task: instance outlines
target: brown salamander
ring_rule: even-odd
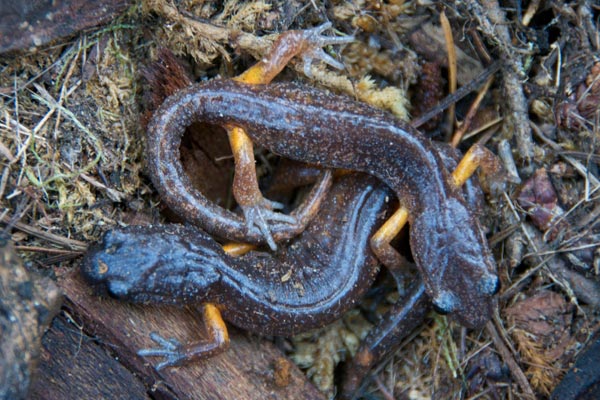
[[[372,283],[379,268],[378,263],[368,246],[368,239],[381,223],[385,214],[383,210],[390,195],[389,190],[372,177],[364,176],[359,179],[353,174],[339,178],[325,199],[320,211],[304,232],[294,239],[283,249],[274,253],[252,251],[240,257],[233,257],[225,253],[219,243],[206,233],[193,227],[180,225],[134,226],[108,231],[102,242],[88,252],[82,264],[82,273],[91,284],[104,290],[116,298],[140,303],[187,304],[213,303],[217,305],[224,319],[242,328],[264,335],[288,336],[326,325],[357,304]],[[194,357],[207,355],[188,349],[173,353],[160,366],[174,365]]]
[[[235,162],[235,170],[232,194],[243,212],[244,218],[218,206],[210,201],[192,185],[190,180],[185,174],[179,160],[179,145],[170,148],[170,143],[156,142],[163,139],[162,134],[153,130],[151,125],[149,131],[149,138],[147,148],[147,157],[151,178],[162,199],[166,203],[185,220],[196,224],[210,233],[229,240],[259,244],[266,243],[272,250],[276,249],[276,242],[294,237],[303,230],[318,209],[323,192],[327,189],[330,183],[328,176],[324,176],[307,198],[290,216],[275,211],[284,205],[266,199],[259,190],[252,142],[240,126],[222,126],[227,131]],[[348,43],[354,40],[351,36],[338,37],[322,36],[321,33],[330,27],[330,22],[311,29],[287,31],[279,36],[268,56],[233,80],[249,84],[267,84],[281,71],[294,56],[299,55],[303,58],[305,71],[309,71],[313,60],[318,59],[337,68],[344,67],[320,48],[327,45]],[[171,151],[177,162],[166,165],[161,157],[163,150]]]
[[[183,90],[167,99],[156,113],[150,128],[149,147],[154,149],[153,173],[160,181],[175,183],[182,179],[181,171],[176,169],[179,143],[185,128],[194,121],[201,121],[221,126],[241,126],[255,142],[279,155],[319,166],[358,170],[375,176],[389,185],[409,212],[411,250],[429,293],[438,311],[451,313],[466,327],[480,327],[491,315],[492,297],[498,290],[496,268],[481,227],[469,211],[461,193],[431,142],[419,132],[384,112],[337,95],[330,94],[308,87],[286,83],[266,85],[250,85],[228,80],[213,80]],[[376,255],[390,268],[390,258],[375,248]]]
[[[186,127],[196,120],[226,127],[238,164],[240,144],[249,141],[238,137],[242,127],[257,143],[283,156],[321,166],[359,170],[374,175],[389,185],[409,212],[411,247],[425,284],[417,284],[410,301],[395,307],[382,326],[370,335],[354,365],[357,372],[349,381],[356,383],[365,372],[408,329],[398,324],[418,320],[426,308],[425,288],[439,311],[452,313],[463,324],[470,327],[480,326],[490,317],[493,295],[498,289],[495,267],[480,226],[467,207],[458,187],[462,180],[442,166],[442,155],[420,133],[383,112],[338,96],[323,93],[311,88],[288,84],[250,86],[245,74],[236,81],[216,80],[188,88],[169,98],[157,112],[151,125],[148,143],[150,169],[155,185],[168,204],[183,216],[225,237],[240,227],[239,239],[260,242],[267,236],[262,225],[260,234],[227,214],[197,202],[198,196],[187,182],[179,161],[179,146]],[[255,278],[256,270],[268,256],[257,257],[255,252],[238,261],[226,255],[209,236],[192,228],[171,226],[165,231],[160,228],[128,228],[107,234],[102,246],[90,252],[84,264],[84,274],[92,281],[106,286],[113,295],[135,301],[177,303],[210,301],[220,306],[204,305],[205,317],[215,341],[186,347],[154,335],[161,348],[145,351],[145,355],[166,357],[160,366],[173,365],[194,356],[207,356],[221,349],[228,341],[224,326],[217,317],[220,309],[227,320],[258,333],[286,335],[328,323],[342,308],[330,308],[327,315],[321,313],[316,300],[331,297],[338,287],[318,286],[304,267],[305,258],[314,266],[322,260],[330,260],[319,273],[336,277],[348,271],[371,271],[369,258],[357,258],[365,264],[347,269],[340,260],[348,260],[337,248],[363,251],[367,243],[357,232],[346,235],[347,242],[319,235],[313,243],[307,234],[339,231],[344,214],[339,210],[335,220],[329,206],[309,230],[266,264],[281,281],[277,281],[261,272]],[[292,290],[305,290],[307,286],[316,294],[294,314],[288,314],[277,295],[290,296]],[[380,238],[389,236],[376,234],[371,246],[381,261],[397,274],[400,260]],[[303,45],[293,42],[313,39],[292,30],[278,44],[297,55]],[[358,289],[365,291],[370,279],[362,279],[354,289],[340,292],[338,301],[353,303]],[[286,287],[289,271],[296,285]],[[261,71],[270,61],[262,61],[258,76],[265,77]],[[349,213],[356,204],[348,200],[345,204]],[[299,247],[303,253],[294,260],[294,248]],[[279,230],[268,227],[274,237]],[[372,225],[365,225],[363,233],[371,229]],[[273,285],[286,289],[273,291]],[[294,271],[303,271],[301,276],[294,275]],[[138,262],[131,267],[131,258]]]
[[[101,243],[90,250],[82,264],[82,272],[89,282],[118,298],[141,303],[180,304],[210,302],[219,306],[204,305],[205,322],[211,337],[207,340],[183,345],[172,339],[165,339],[155,334],[151,335],[160,347],[141,351],[140,355],[163,357],[157,368],[175,365],[198,358],[207,358],[227,348],[228,340],[227,331],[219,315],[239,326],[260,334],[292,335],[327,324],[355,305],[370,286],[379,267],[367,244],[368,238],[380,224],[390,207],[388,201],[389,191],[370,176],[353,174],[341,177],[324,200],[321,211],[305,232],[274,254],[251,252],[241,257],[231,257],[207,234],[192,227],[178,225],[129,227],[108,232]],[[350,397],[357,393],[360,384],[373,366],[397,347],[408,333],[422,322],[429,308],[430,302],[422,283],[415,281],[409,295],[393,307],[363,341],[357,357],[351,362],[343,388],[344,396]],[[477,210],[480,194],[477,187],[468,183],[464,191],[472,208]],[[456,156],[449,147],[437,148],[447,167],[454,169]]]

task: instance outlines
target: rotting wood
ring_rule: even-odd
[[[14,399],[25,398],[40,357],[41,338],[52,318],[59,310],[62,297],[56,285],[49,279],[30,272],[26,269],[21,259],[16,253],[13,245],[6,232],[0,232],[0,399]]]
[[[27,2],[1,2],[0,7],[0,53],[12,50],[25,49],[42,45],[54,39],[66,36],[80,30],[93,27],[107,22],[123,11],[132,2],[128,0],[103,0],[99,1],[69,0],[57,2],[43,1]]]
[[[61,316],[55,319],[50,329],[43,338],[42,361],[38,374],[32,384],[28,399],[32,400],[45,399],[150,399],[145,387],[139,379],[82,332],[69,323],[65,317]],[[163,399],[176,398],[172,396],[162,396]]]
[[[59,283],[67,298],[67,307],[86,333],[93,336],[116,356],[124,366],[141,379],[154,397],[169,389],[177,398],[216,399],[260,398],[265,399],[324,399],[323,395],[309,382],[297,367],[291,365],[289,385],[281,387],[275,377],[278,360],[285,356],[268,341],[248,336],[234,330],[230,332],[231,343],[230,349],[218,356],[181,367],[156,371],[153,367],[157,360],[142,358],[135,353],[140,349],[155,347],[155,343],[149,338],[149,333],[154,331],[165,337],[175,337],[182,341],[197,339],[204,331],[200,314],[194,310],[172,307],[156,307],[132,305],[94,295],[91,288],[81,280],[78,273],[71,272],[61,277]]]

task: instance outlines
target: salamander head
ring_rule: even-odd
[[[487,241],[479,224],[470,214],[463,203],[451,197],[441,212],[437,213],[426,212],[416,217],[411,226],[411,246],[415,260],[423,277],[427,293],[431,296],[435,309],[444,314],[450,314],[466,327],[472,328],[481,327],[492,315],[494,296],[499,291],[499,282],[496,272],[496,266],[487,245]]]
[[[108,232],[100,243],[88,251],[82,263],[81,270],[84,277],[90,284],[116,298],[135,302],[174,303],[183,303],[202,300],[208,293],[211,286],[219,280],[218,265],[221,260],[215,251],[219,250],[215,242],[202,232],[187,227],[172,225],[164,226],[142,226],[117,229]],[[206,238],[206,243],[201,242]]]

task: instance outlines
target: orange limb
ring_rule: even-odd
[[[243,129],[233,126],[228,126],[227,131],[235,162],[235,174],[233,186],[233,195],[243,211],[246,219],[246,224],[250,227],[257,227],[265,238],[270,248],[276,250],[276,245],[269,229],[267,221],[277,221],[291,223],[296,223],[296,218],[272,211],[283,207],[278,203],[265,199],[259,189],[256,175],[254,154],[252,142]],[[340,69],[343,65],[325,53],[321,48],[326,45],[352,42],[353,37],[325,37],[320,35],[324,30],[329,28],[331,24],[325,24],[316,28],[300,31],[289,31],[280,35],[273,45],[268,55],[255,65],[233,80],[254,85],[270,83],[275,76],[279,74],[292,58],[298,55],[302,55],[305,63],[305,72],[310,73],[309,67],[312,62],[313,58],[318,58],[330,65]]]
[[[226,243],[223,247],[224,252],[231,256],[236,257],[241,256],[252,250],[253,250],[257,247],[255,245],[244,243]]]
[[[138,355],[146,357],[161,357],[165,359],[156,366],[157,370],[167,367],[175,366],[200,359],[206,359],[223,352],[229,347],[230,341],[227,328],[218,307],[210,302],[203,305],[203,319],[208,335],[207,339],[202,340],[184,345],[174,338],[166,339],[154,332],[150,334],[151,339],[160,346],[157,348],[139,350]]]
[[[403,267],[406,263],[405,259],[389,244],[398,234],[408,221],[409,211],[405,208],[401,206],[383,225],[371,238],[370,243],[371,248],[381,262],[391,270],[397,270]],[[478,167],[482,167],[486,174],[490,176],[499,175],[502,168],[496,157],[487,149],[481,145],[475,143],[467,152],[461,160],[452,175],[454,184],[458,187],[462,186],[474,173]]]
[[[462,186],[474,173],[477,168],[481,167],[485,174],[490,177],[497,175],[503,174],[502,166],[496,156],[483,146],[479,144],[474,144],[463,157],[452,175],[457,186]]]

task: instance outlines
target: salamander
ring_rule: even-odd
[[[181,138],[187,126],[196,121],[222,126],[231,134],[242,130],[260,145],[282,156],[324,167],[358,170],[373,175],[389,185],[409,213],[411,249],[424,283],[416,283],[410,302],[394,308],[381,329],[375,330],[355,361],[356,369],[365,371],[408,327],[399,327],[402,321],[417,321],[430,297],[437,311],[451,314],[467,327],[480,327],[489,317],[498,284],[494,263],[481,228],[465,203],[459,187],[474,165],[470,160],[458,166],[459,173],[451,174],[443,164],[443,155],[419,132],[385,113],[344,98],[299,85],[286,83],[249,85],[245,79],[215,80],[189,87],[170,97],[159,109],[150,125],[148,143],[150,169],[155,186],[168,203],[191,221],[219,232],[220,226],[228,226],[225,233],[231,233],[231,219],[195,202],[199,196],[187,183],[178,158]],[[323,215],[296,242],[277,253],[278,260],[265,263],[280,281],[260,272],[254,277],[265,259],[252,253],[245,259],[255,263],[253,267],[226,255],[208,235],[190,227],[130,228],[116,230],[106,236],[102,245],[87,256],[83,269],[89,280],[106,287],[114,296],[136,301],[173,303],[204,302],[204,316],[215,340],[207,345],[182,346],[174,341],[152,336],[162,348],[146,350],[145,355],[166,357],[159,366],[175,365],[193,355],[206,356],[226,346],[228,339],[219,315],[257,333],[286,335],[323,324],[342,309],[330,308],[326,314],[319,314],[319,299],[328,298],[340,288],[323,286],[319,292],[302,260],[330,260],[323,274],[348,270],[338,260],[345,260],[336,248],[360,250],[367,247],[368,237],[347,235],[348,242],[331,240],[321,235],[312,243],[306,234],[337,231],[340,224],[325,207]],[[397,227],[399,210],[369,241],[377,257],[397,275],[404,260],[388,245]],[[306,295],[307,285],[317,296],[308,301],[298,314],[290,314],[277,295],[287,300],[291,290],[285,284],[295,277],[296,301]],[[278,41],[280,47],[302,49],[300,42],[313,39],[297,32]],[[356,258],[364,264],[359,268],[355,262],[350,270],[369,272],[371,260]],[[353,303],[356,291],[348,291],[339,301]],[[304,250],[302,257],[293,259],[295,245]],[[356,281],[363,290],[369,285],[370,278]],[[237,140],[231,140],[238,161],[240,155]],[[240,228],[242,241],[253,230]],[[252,298],[252,308],[246,306],[245,297]],[[294,270],[304,271],[302,276],[294,276]],[[249,241],[260,241],[254,232]],[[138,262],[131,268],[131,256]],[[479,155],[480,149],[466,154]],[[315,245],[324,240],[328,246]]]
[[[221,126],[241,126],[256,143],[281,156],[325,167],[349,169],[365,172],[375,176],[390,186],[409,213],[411,249],[428,293],[437,309],[454,316],[466,327],[480,327],[491,315],[492,297],[498,290],[496,267],[480,225],[467,208],[461,193],[431,142],[419,132],[384,112],[343,97],[293,83],[279,83],[267,85],[251,85],[229,80],[215,79],[180,91],[166,100],[157,112],[152,122],[149,146],[155,149],[154,174],[164,181],[174,182],[183,178],[172,166],[177,165],[177,151],[184,129],[193,122],[200,121]],[[376,253],[388,267],[396,261],[376,246]]]
[[[224,319],[240,327],[262,335],[289,336],[325,325],[340,317],[342,313],[356,305],[371,285],[379,268],[379,264],[369,248],[368,238],[382,222],[390,194],[388,189],[376,180],[366,176],[357,180],[356,173],[339,179],[325,198],[320,211],[304,232],[275,253],[252,251],[240,257],[233,257],[224,252],[220,244],[208,234],[192,226],[178,225],[130,226],[109,231],[100,243],[89,250],[82,264],[82,272],[87,281],[116,298],[133,302],[167,304],[216,304]],[[190,357],[189,351],[169,360],[166,365],[173,365]]]
[[[284,205],[266,199],[259,190],[252,142],[240,126],[222,126],[227,132],[235,163],[232,195],[243,212],[243,218],[209,201],[204,194],[195,188],[185,174],[180,162],[179,144],[164,143],[162,133],[154,131],[152,123],[148,129],[147,156],[150,175],[164,202],[185,220],[195,223],[210,233],[229,240],[259,244],[267,243],[272,250],[276,249],[276,242],[294,237],[305,228],[318,209],[322,195],[330,184],[328,176],[324,176],[304,201],[290,216],[276,211]],[[233,80],[249,84],[267,84],[281,71],[294,56],[299,55],[303,58],[305,71],[309,71],[314,58],[338,68],[344,67],[320,48],[327,45],[348,43],[354,40],[352,36],[321,36],[322,32],[330,27],[330,22],[311,29],[288,31],[279,36],[272,48],[271,52],[258,63]],[[163,163],[162,153],[166,151],[171,153],[171,157],[175,162],[169,164]]]
[[[370,176],[353,174],[340,177],[323,201],[322,209],[306,231],[275,253],[253,251],[241,257],[231,257],[206,233],[191,226],[176,225],[134,226],[116,229],[107,233],[103,240],[89,251],[82,264],[83,275],[91,284],[114,297],[135,302],[161,304],[204,304],[204,313],[209,339],[183,345],[175,340],[150,335],[160,347],[140,351],[140,355],[163,357],[157,369],[211,356],[228,348],[228,335],[220,315],[236,325],[259,334],[289,336],[328,324],[357,303],[371,284],[378,269],[378,264],[367,243],[370,236],[390,211],[389,190]],[[358,353],[348,366],[342,393],[351,398],[358,390],[365,377],[378,362],[397,347],[412,329],[421,324],[431,305],[421,280],[417,279],[407,297],[396,304],[364,340]],[[476,186],[468,184],[464,191],[472,208],[477,209],[480,196]],[[452,168],[456,165],[453,149],[442,146],[438,150],[445,163]],[[392,269],[394,275],[400,271]]]

